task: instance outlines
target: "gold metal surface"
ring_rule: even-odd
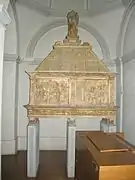
[[[95,53],[93,52],[92,47],[89,43],[85,43],[81,44],[81,43],[74,44],[74,42],[66,41],[68,42],[65,41],[61,42],[56,42],[54,46],[53,45],[53,49],[49,54],[39,65],[36,69],[36,71],[40,72],[45,71],[53,71],[60,72],[58,71],[67,72],[94,72],[92,73],[101,72],[109,72],[108,68],[106,66],[103,62],[103,61],[99,59]]]
[[[52,107],[33,105],[25,105],[25,109],[26,107],[28,111],[28,118],[29,116],[33,117],[37,117],[52,116],[62,116],[60,115],[69,116],[100,116],[107,116],[114,118],[116,109],[116,107],[106,107],[101,108],[89,107],[57,107]]]
[[[104,63],[97,56],[92,50],[92,46],[88,43],[81,43],[77,34],[78,31],[77,28],[79,18],[77,12],[72,11],[67,15],[68,27],[68,31],[66,39],[62,42],[56,42],[52,50],[49,54],[39,65],[34,72],[28,73],[30,81],[29,98],[29,102],[26,106],[28,113],[28,117],[41,117],[49,115],[64,115],[68,114],[82,116],[113,116],[113,120],[116,113],[114,88],[114,84],[115,74],[110,72]]]
[[[113,106],[114,104],[114,93],[113,82],[114,78],[110,78],[107,76],[101,76],[100,78],[100,75],[96,76],[90,76],[92,75],[87,73],[87,76],[80,76],[80,78],[77,76],[62,77],[43,76],[34,74],[30,79],[30,89],[31,87],[30,96],[30,101],[29,103],[33,105],[64,105],[71,106],[69,105],[88,106],[92,106],[96,107],[105,106]]]

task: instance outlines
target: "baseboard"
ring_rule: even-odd
[[[1,143],[1,154],[3,155],[7,155],[16,154],[17,151],[16,146],[17,140],[15,139],[13,140],[2,140]]]
[[[40,150],[66,150],[66,137],[50,137],[52,138],[48,137],[40,137]],[[27,144],[26,137],[18,137],[18,150],[26,150]]]

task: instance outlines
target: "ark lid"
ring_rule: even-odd
[[[120,152],[129,151],[129,149],[126,145],[119,141],[118,140],[118,139],[113,136],[110,135],[106,133],[102,132],[98,131],[100,132],[95,133],[93,132],[89,132],[87,135],[87,137],[96,148],[97,149],[101,152]]]
[[[56,43],[53,48],[53,49],[49,54],[39,65],[35,70],[40,72],[47,71],[62,71],[67,72],[71,71],[90,72],[109,72],[108,68],[107,67],[103,62],[104,61],[100,60],[99,59],[95,53],[93,51],[91,45],[87,43],[79,44],[73,44],[71,43],[67,45],[63,42],[56,42]]]
[[[80,39],[79,41],[78,31],[79,17],[77,12],[73,11],[72,11],[67,14],[67,18],[68,30],[66,38],[62,41],[58,41],[53,45],[53,49],[52,50],[48,55],[39,65],[35,70],[37,72],[55,71],[56,72],[62,71],[63,72],[96,72],[94,73],[101,72],[109,72],[109,70],[102,60],[99,59],[92,49],[92,46],[87,42],[82,44]]]

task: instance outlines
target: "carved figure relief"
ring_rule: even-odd
[[[110,99],[109,100],[111,105],[112,105],[113,107],[116,102],[114,101],[116,101],[114,95],[114,88],[115,90],[114,85],[114,80],[110,80]]]
[[[74,79],[70,80],[65,78],[57,79],[42,78],[40,79],[36,78],[32,81],[31,90],[32,88],[31,101],[32,104],[45,105],[57,105],[55,106],[62,105],[74,105],[83,106],[81,105],[94,107],[103,106],[107,106],[111,103],[113,106],[113,98],[115,97],[112,97],[111,89],[109,89],[109,84],[108,79],[104,80],[94,80],[90,79],[88,80],[82,79],[84,80],[78,80]],[[111,80],[111,87],[113,87],[113,84]]]
[[[33,104],[44,105],[50,105],[66,104],[68,103],[68,86],[67,81],[61,80],[62,81],[55,79],[55,80],[44,78],[46,79],[40,78],[42,79],[35,79],[32,84],[33,88],[33,95],[34,97]]]
[[[72,10],[72,11],[67,14],[67,18],[68,28],[68,32],[67,36],[70,38],[77,38],[78,36],[78,26],[77,28],[79,21],[79,17],[78,13]]]
[[[80,81],[76,81],[76,98],[75,96],[76,101],[75,103],[81,102],[80,103],[82,105],[86,105],[95,107],[98,106],[107,106],[109,103],[108,96],[109,98],[109,91],[108,80],[84,80]],[[80,100],[81,98],[81,101]]]

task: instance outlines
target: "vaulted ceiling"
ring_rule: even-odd
[[[23,5],[36,10],[46,16],[56,16],[58,17],[65,16],[69,10],[73,9],[79,12],[80,15],[81,13],[81,16],[88,16],[98,15],[100,14],[123,6],[123,1],[121,0],[15,0],[17,1]],[[125,1],[127,2],[129,0]]]

